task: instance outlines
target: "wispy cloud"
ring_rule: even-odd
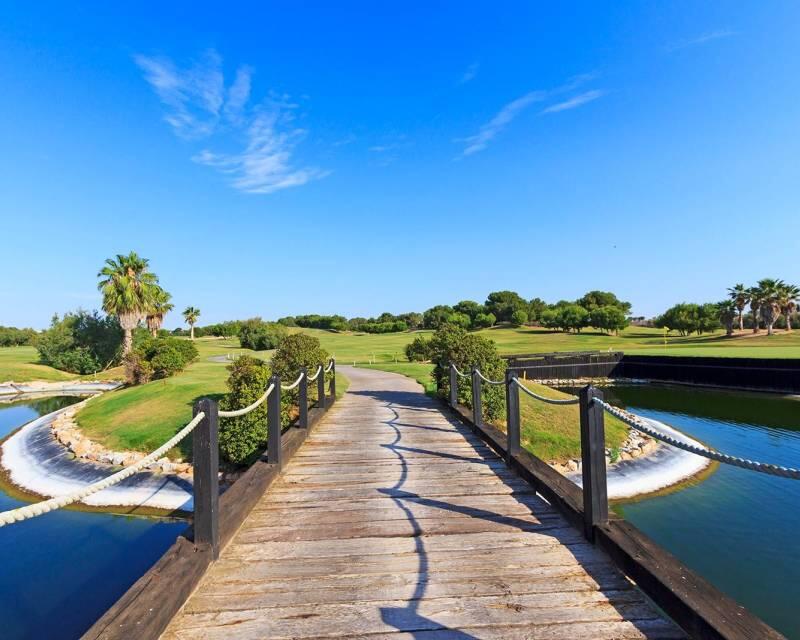
[[[607,92],[600,90],[591,90],[561,102],[552,105],[542,110],[543,114],[555,113],[576,108],[593,101],[603,96]]]
[[[483,150],[502,131],[526,108],[533,103],[543,101],[546,97],[546,92],[540,91],[532,91],[518,98],[507,104],[488,122],[482,126],[477,134],[458,140],[467,144],[461,155],[468,156]]]
[[[459,79],[458,84],[465,84],[469,82],[475,78],[478,72],[479,68],[479,63],[475,62],[470,65],[464,72]]]
[[[455,141],[466,144],[460,157],[465,157],[481,151],[515,119],[526,109],[533,104],[547,101],[574,90],[580,86],[596,78],[596,74],[588,73],[573,77],[555,89],[534,91],[529,92],[505,105],[494,117],[481,127],[475,135],[457,139]],[[606,93],[600,90],[592,90],[546,108],[540,113],[553,113],[577,107],[600,97]]]
[[[245,145],[241,152],[221,153],[205,148],[192,156],[193,161],[216,169],[230,177],[231,186],[245,193],[267,194],[289,187],[301,185],[328,173],[313,167],[297,168],[291,159],[296,146],[306,135],[306,130],[293,126],[295,105],[291,103],[288,96],[273,97],[251,106],[253,68],[245,65],[239,67],[231,84],[226,88],[221,59],[216,51],[209,50],[198,63],[181,70],[168,58],[137,55],[134,59],[166,108],[165,119],[179,137],[189,140],[213,138],[215,146],[236,141]]]
[[[686,48],[703,45],[716,40],[727,38],[738,35],[738,32],[728,28],[711,31],[693,38],[676,42],[666,47],[667,51],[674,51]]]

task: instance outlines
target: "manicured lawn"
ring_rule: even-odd
[[[564,463],[567,459],[580,457],[580,440],[579,409],[577,405],[553,405],[538,401],[520,392],[521,437],[523,446],[538,457],[548,462],[554,461]],[[416,380],[430,390],[434,390],[430,375],[434,365],[418,363],[362,365],[363,368],[371,368],[403,374]],[[626,426],[614,417],[606,416],[605,424],[607,448],[619,447],[627,437],[628,430]],[[569,395],[555,389],[534,383],[526,380],[525,385],[537,394],[551,398],[565,398]],[[495,425],[505,431],[505,422],[501,420]]]
[[[221,394],[226,391],[227,362],[210,361],[210,358],[254,352],[238,348],[238,343],[226,340],[198,339],[195,343],[199,352],[198,359],[177,376],[107,393],[90,401],[76,416],[82,430],[91,438],[114,450],[125,450],[152,451],[173,435],[191,419],[193,402],[203,397]],[[344,393],[349,383],[340,375],[337,381],[337,395]],[[186,439],[182,445],[181,454],[171,453],[188,457],[191,439]],[[266,352],[253,355],[265,356]]]
[[[588,329],[579,334],[554,332],[538,328],[524,327],[517,328],[501,327],[477,332],[495,341],[501,354],[553,352],[558,351],[622,351],[630,353],[696,356],[800,358],[800,329],[789,334],[779,333],[773,336],[747,334],[727,339],[722,332],[700,336],[668,336],[665,348],[663,331],[658,329],[630,327],[616,336],[605,335]],[[325,347],[343,364],[358,364],[404,362],[404,346],[418,335],[430,335],[428,331],[394,334],[381,334],[339,333],[305,328],[304,332],[317,336]]]
[[[10,381],[17,382],[26,382],[38,380],[45,381],[58,381],[76,379],[78,375],[63,372],[46,365],[39,364],[39,355],[36,349],[30,346],[20,346],[16,347],[0,347],[0,382]]]
[[[579,405],[553,405],[531,398],[520,390],[521,444],[539,458],[546,461],[564,462],[571,458],[580,458],[580,438]],[[619,447],[627,437],[628,427],[612,416],[605,415],[606,448]],[[524,381],[525,386],[539,395],[550,398],[565,398],[569,396],[561,391],[529,381]]]

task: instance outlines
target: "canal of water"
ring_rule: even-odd
[[[705,578],[790,638],[800,638],[800,481],[774,477],[721,464],[712,474],[700,481],[682,486],[667,494],[620,504],[615,507],[627,519]],[[677,386],[651,384],[646,385],[615,386],[604,389],[608,401],[640,415],[667,423],[720,451],[751,459],[800,468],[800,397]]]
[[[63,510],[58,510],[32,519],[0,528],[0,637],[10,640],[29,639],[71,640],[78,637],[124,593],[164,552],[186,526],[183,521]],[[0,438],[37,417],[78,401],[76,397],[51,397],[0,405]],[[0,512],[26,504],[0,491]]]

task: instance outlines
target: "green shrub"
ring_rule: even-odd
[[[490,313],[478,313],[475,317],[473,323],[473,327],[477,329],[484,328],[490,328],[495,324],[496,320],[494,314]]]
[[[219,448],[222,459],[235,464],[244,464],[255,454],[266,446],[267,438],[267,402],[263,402],[260,406],[243,416],[221,420],[219,424]],[[251,404],[262,395],[268,386],[271,375],[271,369],[264,361],[248,356],[241,356],[226,368],[230,373],[227,381],[228,393],[220,402],[220,408],[224,410],[235,410]]]
[[[239,335],[240,343],[243,348],[251,349],[257,351],[276,349],[282,340],[287,336],[288,332],[286,327],[280,324],[271,322],[265,322],[259,318],[253,318],[242,322],[239,331]]]
[[[528,320],[528,313],[522,309],[518,309],[513,312],[510,320],[512,325],[516,326],[520,326],[525,324]]]
[[[302,333],[297,333],[285,337],[272,358],[272,371],[280,377],[283,384],[291,384],[297,377],[302,367],[307,367],[309,375],[313,375],[319,365],[326,366],[329,360],[329,353],[322,348],[318,338]],[[297,389],[283,393],[283,400],[290,399],[296,402],[297,394]],[[316,384],[309,384],[309,399],[316,398]],[[331,373],[325,375],[330,378]]]
[[[90,313],[79,309],[77,312],[65,314],[63,318],[53,317],[50,328],[37,337],[36,344],[42,362],[62,370],[85,375],[103,370],[120,362],[123,332],[116,318],[112,316],[102,316],[96,311]]]
[[[494,342],[482,336],[469,333],[461,327],[449,324],[436,331],[431,339],[430,351],[434,366],[433,376],[440,394],[444,397],[449,397],[449,365],[452,361],[461,372],[467,373],[474,367],[478,367],[485,377],[495,380],[504,379],[506,366],[505,361],[499,356]],[[482,403],[484,416],[488,419],[502,418],[505,412],[505,395],[503,386],[483,385]],[[472,405],[470,381],[460,377],[458,388],[459,402],[469,407]]]
[[[153,379],[160,379],[169,377],[181,371],[193,360],[197,357],[198,351],[192,342],[172,337],[160,337],[154,338],[148,334],[138,333],[135,337],[133,350],[125,359],[126,378],[129,384],[140,384]]]
[[[424,362],[431,359],[431,340],[426,338],[423,336],[417,336],[412,342],[406,345],[405,350],[405,354],[409,361],[416,362]]]
[[[447,323],[461,327],[465,329],[471,328],[472,321],[469,315],[462,313],[458,312],[454,312],[447,317]]]

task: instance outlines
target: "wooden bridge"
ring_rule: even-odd
[[[628,638],[781,638],[779,634],[702,580],[628,524],[613,517],[587,538],[581,524],[581,490],[526,452],[504,457],[505,435],[489,426],[469,424],[468,413],[456,414],[422,392],[421,386],[402,376],[365,369],[348,369],[350,391],[326,414],[312,410],[309,428],[283,433],[284,466],[262,460],[221,497],[218,517],[221,554],[214,561],[214,550],[183,537],[84,637],[89,638],[239,639],[282,638],[458,639],[477,638],[595,639]],[[680,624],[680,628],[652,605],[651,598]]]

